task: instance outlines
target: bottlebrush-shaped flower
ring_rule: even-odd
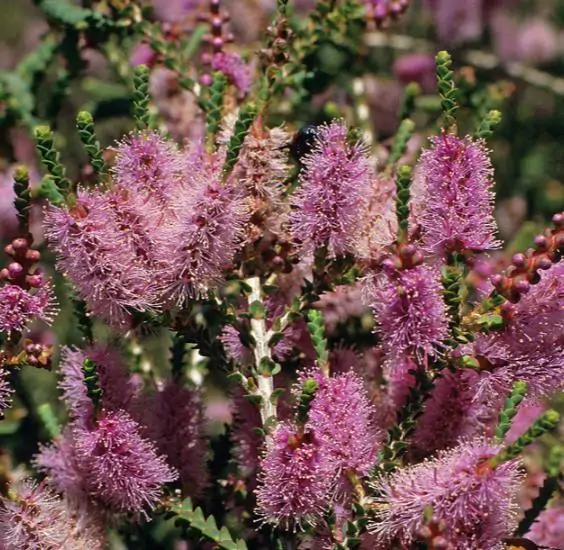
[[[503,403],[503,399],[496,402],[489,401],[485,403],[475,399],[475,387],[479,377],[477,372],[467,369],[462,369],[455,372],[445,371],[437,380],[430,397],[426,402],[424,411],[417,421],[417,425],[412,439],[413,453],[418,457],[428,456],[436,451],[445,449],[455,446],[459,441],[483,434],[493,435],[499,411]]]
[[[552,506],[541,512],[529,531],[526,535],[526,538],[530,539],[540,546],[555,548],[564,548],[564,503],[560,502]]]
[[[240,181],[251,195],[264,199],[271,205],[277,208],[281,208],[283,199],[282,194],[284,190],[283,184],[290,174],[287,154],[285,150],[290,141],[290,135],[282,127],[266,128],[258,120],[252,127],[246,138],[235,170]]]
[[[376,257],[387,247],[393,244],[397,237],[398,224],[395,209],[396,187],[393,178],[380,175],[372,181],[362,212],[359,215],[359,223],[354,237],[351,244],[355,255],[360,258],[369,260]]]
[[[393,539],[407,546],[416,539],[416,533],[422,528],[426,511],[432,510],[434,517],[446,524],[444,535],[458,550],[474,550],[481,548],[492,550],[501,550],[503,538],[511,535],[516,526],[517,510],[516,495],[521,478],[518,462],[512,461],[503,463],[492,469],[487,461],[496,455],[500,448],[481,440],[474,440],[442,453],[432,460],[400,469],[388,477],[377,480],[374,487],[378,496],[374,499],[376,520],[369,526],[382,548],[389,548]]]
[[[45,550],[80,550],[84,549],[101,550],[107,546],[103,530],[97,525],[77,517],[58,496],[42,483],[38,485],[33,482],[25,480],[10,489],[9,497],[2,497],[0,504],[0,546],[6,550],[38,549]]]
[[[152,268],[152,255],[155,250],[151,228],[144,226],[141,213],[131,211],[127,193],[114,192],[109,194],[88,190],[79,190],[76,204],[71,208],[50,207],[45,216],[46,237],[58,255],[58,267],[67,274],[93,313],[118,326],[127,323],[130,310],[144,311],[159,307],[159,277]]]
[[[152,395],[148,404],[150,411],[146,419],[148,437],[155,442],[159,453],[166,457],[168,464],[178,471],[186,494],[192,496],[198,496],[207,482],[206,465],[206,444],[203,431],[202,405],[200,396],[197,391],[182,386],[175,382],[168,382],[163,389]]]
[[[103,411],[92,428],[77,428],[74,433],[76,455],[82,472],[86,472],[86,486],[90,497],[95,499],[116,514],[129,514],[138,519],[142,516],[147,516],[147,511],[154,508],[163,494],[163,484],[174,481],[178,477],[177,473],[167,465],[163,457],[158,455],[154,445],[141,436],[141,426],[124,411]]]
[[[238,181],[237,185],[242,188],[249,206],[251,222],[256,228],[251,227],[251,233],[248,239],[252,241],[261,236],[265,230],[279,235],[283,230],[282,224],[286,221],[287,209],[287,203],[284,199],[284,182],[288,179],[290,172],[290,166],[288,161],[287,148],[290,141],[290,135],[281,127],[266,128],[260,116],[252,126],[245,140],[237,163],[229,181]],[[221,146],[225,149],[233,133],[236,116],[227,116],[219,139]]]
[[[385,349],[391,356],[400,357],[410,353],[435,355],[448,333],[448,315],[442,295],[442,287],[437,273],[433,269],[426,266],[418,266],[410,269],[381,271],[368,280],[366,291],[367,299],[373,310],[378,325],[377,332],[381,335]]]
[[[68,535],[65,526],[65,509],[61,500],[44,485],[36,485],[31,482],[24,481],[18,486],[12,488],[9,497],[3,497],[0,504],[0,541],[4,547],[10,550],[19,550],[23,548],[45,548],[49,549],[62,548]]]
[[[122,409],[132,412],[136,399],[139,395],[139,387],[132,378],[128,376],[118,351],[102,346],[94,346],[84,350],[64,348],[62,354],[60,369],[62,376],[59,387],[62,391],[62,398],[66,405],[73,420],[81,424],[89,423],[93,419],[94,413],[93,404],[88,396],[84,379],[83,365],[86,359],[92,360],[96,365],[96,371],[102,392],[101,403],[106,410],[116,411]]]
[[[499,242],[495,239],[496,225],[493,215],[494,202],[493,185],[493,168],[483,141],[473,141],[471,137],[461,138],[449,133],[444,132],[441,136],[431,138],[431,148],[423,151],[418,163],[417,172],[420,176],[419,184],[414,185],[412,203],[416,219],[420,226],[422,247],[427,251],[441,256],[450,252],[465,250],[483,251],[499,247]]]
[[[359,475],[367,475],[375,463],[378,439],[373,420],[374,412],[367,397],[362,380],[353,371],[330,378],[314,376],[318,383],[318,388],[311,403],[306,428],[315,434],[323,453],[329,456],[336,470],[342,473],[353,472]]]
[[[328,125],[319,127],[312,150],[302,160],[304,166],[300,174],[300,186],[291,199],[293,211],[290,215],[291,231],[294,239],[305,253],[310,253],[319,248],[326,246],[330,257],[334,257],[350,251],[352,241],[375,174],[366,148],[362,143],[348,144],[347,127],[341,122],[335,121]]]
[[[530,398],[539,399],[550,396],[563,387],[564,375],[564,263],[560,262],[541,274],[541,280],[515,305],[504,330],[487,334],[479,334],[473,346],[469,347],[467,351],[477,357],[483,365],[480,380],[476,388],[478,392],[490,396],[500,393],[505,395],[516,381],[523,380],[528,384],[527,394]]]
[[[244,236],[244,227],[248,219],[249,211],[243,196],[235,186],[221,183],[222,171],[216,162],[202,159],[200,169],[189,174],[185,200],[179,199],[176,209],[179,222],[175,235],[177,246],[175,264],[177,268],[173,285],[175,295],[180,298],[193,297],[206,292],[210,286],[216,284],[221,280],[223,272],[231,264]]]
[[[48,445],[41,445],[38,453],[34,458],[34,465],[38,470],[46,475],[47,482],[59,493],[63,494],[73,509],[89,509],[87,483],[86,479],[90,474],[81,470],[81,463],[77,457],[73,429],[69,424],[63,431],[61,435]]]
[[[0,288],[0,332],[23,331],[28,324],[37,319],[50,324],[56,311],[56,301],[51,287],[47,281],[41,287],[34,290],[26,290],[17,285],[7,284]]]
[[[183,156],[175,142],[166,139],[157,132],[142,132],[129,134],[114,150],[116,154],[112,171],[115,183],[119,186],[130,191],[135,198],[148,207],[159,208],[168,208],[173,195],[183,180],[184,174]]]
[[[294,525],[315,524],[321,517],[325,508],[329,504],[330,494],[334,479],[335,467],[331,460],[312,432],[301,433],[292,426],[280,423],[272,435],[272,440],[261,463],[262,470],[259,476],[259,486],[257,490],[257,499],[258,513],[264,521],[281,525],[284,529]]]

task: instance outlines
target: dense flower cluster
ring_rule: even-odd
[[[51,323],[55,309],[55,300],[51,288],[46,282],[42,287],[38,289],[33,293],[18,286],[7,284],[0,288],[0,331],[6,332],[17,331],[22,331],[32,320],[39,319]]]
[[[324,454],[321,446],[314,433],[301,431],[290,425],[281,424],[273,434],[270,448],[262,463],[261,485],[257,491],[257,501],[259,513],[265,520],[273,521],[287,527],[293,524],[304,525],[313,524],[321,518],[324,510],[328,503],[334,479],[334,469],[329,456]]]
[[[108,548],[187,548],[338,550],[511,550],[516,544],[562,547],[564,527],[561,478],[564,449],[559,413],[564,387],[564,212],[558,213],[562,172],[545,177],[552,149],[543,139],[529,151],[527,136],[541,136],[539,119],[553,108],[543,94],[532,109],[514,108],[498,137],[492,138],[512,84],[483,82],[491,72],[519,76],[519,101],[537,101],[529,86],[562,96],[562,81],[524,64],[550,60],[559,48],[552,23],[528,16],[533,1],[520,4],[522,23],[509,17],[511,1],[390,0],[206,0],[79,2],[50,0],[35,3],[48,23],[38,48],[0,78],[0,234],[7,259],[0,267],[0,466],[0,550],[100,550]],[[437,40],[460,45],[487,32],[492,52],[456,51],[468,66],[459,70],[446,50],[433,57],[421,37],[433,19]],[[512,150],[506,134],[524,124],[530,110],[536,122]],[[527,214],[552,221],[528,245]],[[78,103],[93,106],[93,113],[80,111],[71,139],[66,112]],[[495,29],[504,25],[524,33],[508,45]],[[412,7],[399,36],[385,30]],[[520,151],[502,167],[488,143],[498,152]],[[132,115],[125,125],[101,122],[115,113]],[[29,128],[35,128],[35,151],[21,138]],[[417,25],[417,40],[410,36],[411,24],[428,9]],[[506,200],[508,172],[516,195]],[[548,136],[563,126],[556,116]],[[36,227],[39,205],[45,233]],[[541,201],[541,180],[551,180]]]
[[[511,307],[508,320],[502,331],[478,336],[470,351],[484,364],[484,369],[476,389],[480,392],[490,393],[495,392],[504,393],[518,380],[525,380],[529,385],[530,396],[538,398],[547,397],[562,387],[564,362],[564,264],[560,262],[541,274],[539,283],[532,286],[530,290],[518,303]]]
[[[501,539],[511,534],[516,525],[516,492],[520,477],[518,463],[510,462],[493,467],[487,462],[501,450],[485,441],[475,440],[440,454],[433,460],[402,469],[389,477],[376,481],[376,489],[378,496],[375,500],[377,519],[371,527],[383,544],[390,545],[394,540],[407,544],[417,539],[417,533],[424,525],[425,509],[430,508],[434,515],[446,523],[445,537],[457,548],[468,550],[479,548],[502,548]]]
[[[85,351],[66,349],[62,366],[63,376],[60,387],[72,421],[62,434],[49,446],[43,447],[35,460],[39,469],[46,473],[49,484],[64,494],[75,509],[87,508],[104,509],[106,514],[118,516],[125,514],[139,517],[155,506],[162,494],[163,485],[178,478],[177,473],[157,451],[156,444],[143,436],[147,428],[131,416],[135,415],[142,416],[141,397],[135,381],[124,372],[119,355],[113,350],[96,347]],[[88,393],[84,366],[87,361],[92,361],[96,366],[98,382],[102,395],[98,408],[92,401]],[[189,447],[194,442],[190,439],[184,443]]]
[[[76,203],[72,208],[51,208],[46,215],[46,235],[58,252],[60,268],[69,276],[93,313],[118,325],[126,323],[134,311],[141,312],[160,310],[187,296],[196,296],[220,279],[223,269],[227,267],[241,241],[243,225],[248,215],[243,196],[233,185],[221,185],[221,159],[207,158],[201,151],[184,152],[156,133],[132,134],[116,148],[115,175],[112,188],[105,190],[79,190]]]
[[[69,509],[68,505],[43,484],[38,485],[26,480],[11,488],[8,496],[1,499],[0,506],[0,540],[2,547],[8,550],[20,550],[24,548],[41,548],[47,550],[54,550],[64,548],[75,549],[90,548],[94,550],[102,550],[107,544],[105,534],[101,525],[79,517]]]

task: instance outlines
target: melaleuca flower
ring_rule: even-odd
[[[288,424],[280,423],[274,432],[265,456],[261,462],[261,471],[259,475],[259,486],[256,493],[257,499],[258,513],[264,521],[279,524],[286,529],[294,525],[314,524],[321,518],[325,508],[329,503],[330,495],[334,480],[335,466],[312,432],[302,432]]]
[[[521,478],[517,461],[505,462],[494,468],[487,462],[502,449],[482,440],[474,440],[438,454],[436,458],[398,470],[389,476],[380,478],[374,485],[377,496],[374,503],[376,516],[375,521],[369,525],[370,531],[377,535],[377,539],[382,548],[388,548],[393,540],[409,546],[416,538],[417,532],[422,528],[426,511],[432,510],[434,517],[446,524],[444,536],[458,550],[475,550],[479,548],[491,550],[501,550],[503,538],[511,535],[517,524],[517,510],[516,495]]]
[[[6,368],[0,368],[0,418],[4,417],[3,416],[3,411],[11,406],[12,402],[12,395],[14,391],[10,384],[8,380],[9,373]]]
[[[56,301],[51,286],[46,281],[40,288],[27,290],[16,285],[6,284],[0,288],[0,332],[23,331],[28,324],[37,319],[49,323],[51,322],[56,311]]]
[[[47,210],[45,220],[46,236],[58,256],[58,267],[68,276],[93,313],[117,325],[124,325],[129,318],[129,310],[145,311],[159,307],[159,280],[163,274],[156,274],[152,268],[152,258],[155,248],[151,228],[144,225],[141,210],[136,213],[128,198],[130,194],[117,191],[108,194],[95,191],[79,189],[76,203],[71,209],[54,207]]]
[[[151,397],[148,403],[150,414],[146,414],[147,434],[150,439],[155,442],[158,452],[166,457],[168,463],[178,471],[183,485],[184,493],[193,497],[199,495],[207,482],[206,467],[206,445],[204,437],[201,398],[197,390],[184,387],[176,382],[169,382]]]
[[[418,266],[410,269],[396,270],[383,270],[368,279],[366,291],[367,298],[374,312],[377,324],[377,332],[381,335],[384,347],[391,356],[400,357],[411,353],[435,355],[448,334],[448,315],[442,295],[442,288],[437,272],[426,266]]]
[[[147,511],[154,508],[163,494],[163,485],[175,480],[178,476],[166,463],[163,457],[158,454],[153,444],[141,436],[141,426],[124,411],[102,411],[92,428],[76,428],[74,434],[75,450],[80,469],[85,475],[86,486],[89,496],[97,500],[115,514],[129,514],[136,518],[147,515]]]
[[[275,235],[282,233],[287,211],[287,203],[284,199],[284,182],[288,179],[290,172],[287,151],[287,146],[290,141],[290,136],[282,127],[266,128],[259,117],[251,127],[246,137],[237,163],[229,180],[237,181],[242,189],[249,207],[251,224],[250,233],[247,238],[252,241],[259,237],[264,237],[264,232],[268,231]],[[233,133],[236,117],[232,115],[226,117],[223,130],[219,137],[219,143],[226,150]]]
[[[40,446],[39,452],[34,458],[34,465],[38,470],[46,475],[47,482],[59,493],[64,494],[66,499],[74,509],[89,509],[87,483],[86,479],[89,474],[81,469],[81,464],[77,456],[72,426],[67,426],[60,435],[51,444]]]
[[[421,244],[425,250],[442,256],[450,252],[466,250],[483,251],[498,247],[499,243],[495,238],[496,226],[493,214],[493,171],[485,144],[481,141],[473,141],[470,137],[460,138],[452,134],[444,132],[441,136],[431,138],[431,148],[422,152],[416,171],[420,177],[420,181],[414,184],[412,206],[421,231]]]
[[[45,550],[101,550],[107,547],[103,531],[100,527],[76,516],[59,497],[43,484],[38,485],[30,481],[23,481],[16,486],[12,487],[7,497],[2,498],[0,504],[0,546],[6,550],[40,549]]]
[[[231,325],[226,325],[223,330],[219,338],[224,347],[225,352],[228,358],[232,360],[240,366],[249,366],[253,364],[254,359],[253,354],[251,349],[243,344],[240,333],[236,328]]]
[[[87,393],[84,377],[83,367],[85,360],[89,359],[95,363],[100,389],[102,390],[101,403],[106,410],[116,411],[122,409],[132,412],[140,389],[133,379],[128,376],[119,353],[109,348],[102,346],[94,346],[84,350],[64,348],[62,354],[60,369],[62,376],[59,387],[62,391],[62,398],[66,405],[73,420],[81,424],[90,422],[94,415],[94,407]]]
[[[421,368],[412,356],[398,356],[400,357],[386,358],[382,363],[382,369],[384,377],[386,393],[392,407],[396,410],[401,408],[406,404],[412,389],[416,384],[415,373]]]
[[[531,527],[529,532],[525,536],[540,546],[554,548],[564,548],[563,544],[564,538],[564,503],[560,502],[555,505],[552,505],[541,512]]]
[[[245,140],[235,171],[237,178],[245,187],[251,195],[265,199],[272,207],[281,208],[283,199],[282,194],[284,190],[283,184],[290,174],[290,170],[285,149],[290,141],[290,135],[281,127],[267,128],[257,122],[252,127]]]
[[[493,435],[499,411],[503,401],[495,403],[491,401],[485,403],[475,399],[475,386],[479,377],[477,372],[467,369],[461,369],[454,372],[446,371],[437,379],[433,390],[418,421],[412,440],[413,452],[417,457],[429,456],[436,451],[446,449],[454,446],[461,440],[470,438],[482,434]]]
[[[373,420],[373,411],[365,391],[362,380],[353,371],[330,378],[314,376],[318,383],[318,388],[311,403],[306,426],[315,436],[324,454],[330,457],[336,470],[343,473],[353,472],[359,475],[367,475],[375,463],[378,439]]]
[[[341,122],[334,122],[318,128],[311,152],[302,159],[303,167],[299,178],[300,186],[291,199],[293,210],[290,216],[291,231],[294,239],[306,254],[326,245],[330,258],[349,252],[374,176],[374,171],[368,153],[368,149],[362,143],[348,144],[348,128]]]
[[[170,201],[177,187],[181,184],[184,177],[182,154],[175,142],[166,139],[157,132],[142,132],[128,135],[115,149],[116,154],[113,168],[114,182],[119,186],[131,191],[136,200],[145,205],[148,210],[155,209],[155,214],[162,216],[162,209],[170,207]]]
[[[18,550],[24,548],[44,548],[49,549],[62,548],[67,536],[65,525],[66,516],[64,506],[61,500],[44,486],[38,486],[31,482],[22,482],[20,486],[11,488],[11,493],[7,498],[3,497],[0,503],[0,541],[5,549]]]
[[[230,266],[244,236],[244,226],[248,219],[248,209],[243,196],[236,187],[221,182],[222,172],[216,162],[202,159],[200,169],[188,174],[186,197],[178,201],[176,209],[179,222],[175,237],[178,244],[175,262],[177,269],[173,285],[175,294],[178,298],[193,297],[207,292],[209,287],[218,283],[222,278],[223,271]]]
[[[359,214],[359,223],[354,237],[351,244],[355,255],[360,258],[369,260],[374,258],[386,248],[394,243],[397,237],[397,218],[395,210],[396,185],[392,177],[385,177],[380,175],[372,181],[363,209]]]
[[[548,270],[541,273],[541,281],[532,287],[513,308],[504,330],[477,335],[475,343],[464,350],[478,358],[483,367],[477,389],[479,393],[489,396],[499,393],[505,395],[517,380],[524,380],[528,386],[527,394],[530,398],[539,399],[550,396],[564,385],[564,262],[559,262]]]
[[[250,66],[244,62],[240,55],[236,52],[221,51],[214,54],[211,61],[213,71],[219,71],[225,74],[231,82],[243,95],[247,93],[251,90],[253,82],[253,74]]]

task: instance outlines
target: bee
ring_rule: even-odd
[[[316,140],[318,130],[317,129],[317,125],[313,124],[308,124],[297,132],[289,146],[291,156],[298,162],[302,162],[303,157],[310,153]]]
[[[506,546],[506,550],[560,550],[553,547],[540,546],[528,539],[519,537],[512,537],[504,539]]]

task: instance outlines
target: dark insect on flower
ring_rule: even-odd
[[[310,153],[312,149],[318,134],[318,125],[314,124],[310,124],[305,126],[297,132],[289,146],[291,156],[300,163],[304,156]]]
[[[559,550],[555,547],[539,546],[534,542],[528,539],[519,537],[512,537],[504,539],[504,543],[506,544],[506,550]]]

